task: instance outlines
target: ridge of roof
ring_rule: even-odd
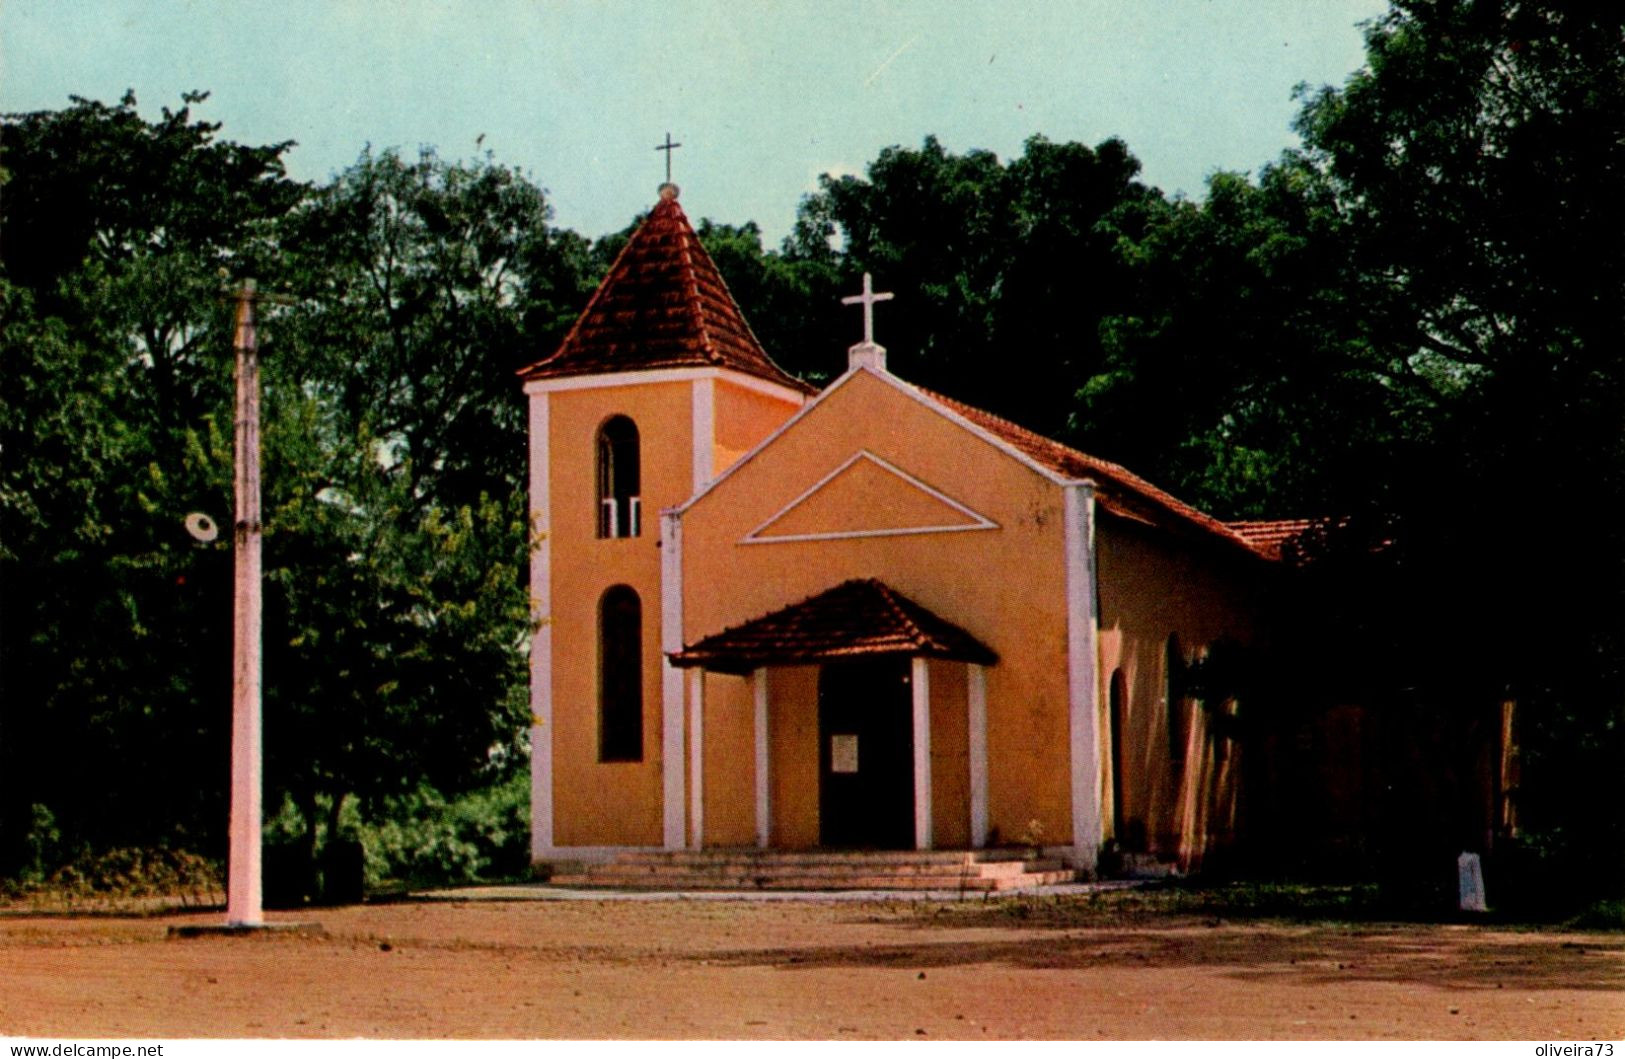
[[[749,326],[720,273],[674,197],[662,197],[629,238],[558,348],[550,355],[517,371],[525,380],[679,367],[724,367],[807,393],[817,389],[784,371],[767,354]]]
[[[1279,542],[1256,541],[1227,523],[1190,505],[1120,465],[1076,450],[1002,417],[917,385],[918,392],[1000,439],[1040,465],[1070,478],[1095,478],[1102,505],[1120,516],[1147,520],[1135,501],[1146,503],[1232,545],[1264,559],[1280,559]]]

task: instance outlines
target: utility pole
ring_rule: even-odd
[[[255,310],[258,297],[254,280],[248,278],[237,291],[235,342],[236,413],[235,418],[234,613],[232,763],[229,840],[227,927],[250,928],[263,926],[262,889],[262,644],[259,372]]]
[[[263,913],[262,864],[262,595],[260,465],[260,390],[256,307],[261,302],[291,303],[292,298],[259,293],[252,278],[226,293],[236,300],[234,339],[235,367],[234,511],[233,704],[226,923],[222,926],[179,925],[169,928],[172,938],[266,930],[320,933],[320,925],[304,923],[266,923]],[[201,539],[213,539],[205,516],[192,515],[187,528]]]

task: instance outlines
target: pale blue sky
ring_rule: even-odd
[[[664,170],[656,146],[668,130],[682,144],[673,166],[688,215],[735,223],[755,219],[775,245],[820,172],[859,172],[887,144],[917,145],[931,132],[955,153],[982,147],[1011,158],[1034,133],[1092,144],[1114,134],[1126,140],[1151,184],[1197,197],[1213,169],[1255,170],[1293,144],[1294,84],[1341,84],[1364,58],[1358,23],[1382,14],[1385,0],[822,0],[665,0],[0,0],[0,111],[61,108],[71,93],[113,102],[131,87],[149,118],[191,88],[213,92],[198,115],[224,123],[223,137],[249,143],[298,140],[288,159],[293,176],[320,181],[352,162],[364,147],[435,145],[449,159],[474,155],[478,136],[499,162],[519,167],[549,191],[558,223],[593,237],[619,228],[652,203]]]

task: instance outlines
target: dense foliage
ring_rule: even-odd
[[[1223,517],[1339,516],[1303,580],[1308,604],[1332,616],[1296,648],[1303,684],[1397,710],[1453,711],[1510,696],[1526,718],[1524,821],[1544,850],[1620,886],[1625,822],[1605,807],[1625,802],[1625,545],[1616,513],[1625,491],[1625,15],[1519,0],[1402,0],[1367,28],[1367,64],[1340,87],[1302,90],[1301,146],[1249,175],[1218,172],[1199,202],[1147,188],[1127,145],[1028,141],[1018,158],[947,151],[937,140],[883,150],[863,175],[823,179],[782,247],[765,249],[757,226],[701,220],[698,230],[764,344],[785,367],[820,382],[841,371],[857,322],[838,302],[866,271],[898,297],[878,314],[878,335],[900,374],[1121,462]],[[522,415],[511,369],[551,349],[628,233],[592,242],[552,227],[542,190],[500,164],[370,152],[319,188],[286,179],[282,144],[254,148],[219,140],[187,95],[180,110],[143,121],[132,97],[3,119],[0,278],[0,868],[39,867],[46,832],[55,851],[163,841],[218,852],[224,820],[230,548],[193,544],[179,522],[192,509],[225,516],[230,496],[230,341],[220,275],[250,275],[296,300],[266,314],[268,801],[291,840],[362,829],[375,847],[373,874],[429,872],[418,846],[442,847],[462,875],[512,856],[524,720],[525,552]]]
[[[421,786],[451,796],[509,777],[524,764],[527,521],[522,404],[511,370],[557,339],[589,289],[586,241],[551,228],[542,192],[520,174],[487,161],[450,166],[427,151],[414,162],[368,153],[324,188],[287,181],[279,146],[252,149],[216,140],[217,126],[192,119],[193,94],[182,109],[145,123],[128,95],[116,108],[78,99],[68,109],[6,118],[0,396],[0,574],[6,601],[0,620],[0,851],[7,869],[37,866],[46,830],[57,856],[120,843],[178,844],[217,854],[222,851],[230,696],[230,542],[194,543],[181,525],[190,510],[228,520],[231,502],[231,330],[223,276],[252,274],[295,302],[263,309],[267,805],[290,805],[309,861],[354,798],[366,823]]]

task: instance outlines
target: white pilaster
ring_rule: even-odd
[[[986,668],[977,664],[968,664],[967,672],[968,739],[970,795],[970,836],[972,849],[986,847],[989,826]]]
[[[1099,689],[1097,673],[1097,597],[1095,587],[1094,530],[1094,484],[1085,482],[1063,486],[1068,652],[1070,779],[1074,867],[1091,872],[1095,867],[1102,838],[1098,709]]]
[[[693,492],[697,494],[711,482],[714,471],[715,418],[715,379],[707,377],[694,380],[691,387],[692,417],[692,480]]]
[[[760,848],[767,848],[770,843],[771,826],[770,811],[768,711],[768,669],[764,667],[752,671],[754,709],[755,819],[756,844]]]
[[[932,800],[930,754],[930,694],[927,659],[916,656],[911,662],[915,840],[917,849],[927,850],[932,848]]]
[[[681,849],[684,844],[684,720],[683,715],[684,681],[682,672],[671,664],[668,654],[682,648],[682,594],[681,527],[678,515],[663,512],[661,526],[662,763],[662,842],[666,849]]]
[[[691,831],[690,848],[698,849],[703,847],[704,786],[704,670],[698,667],[688,670],[689,735],[689,787],[690,793],[689,816]]]
[[[553,710],[552,675],[550,531],[549,398],[546,393],[529,394],[529,487],[531,531],[530,576],[531,617],[535,626],[531,638],[530,667],[531,757],[531,855],[534,860],[554,847],[552,714]]]

